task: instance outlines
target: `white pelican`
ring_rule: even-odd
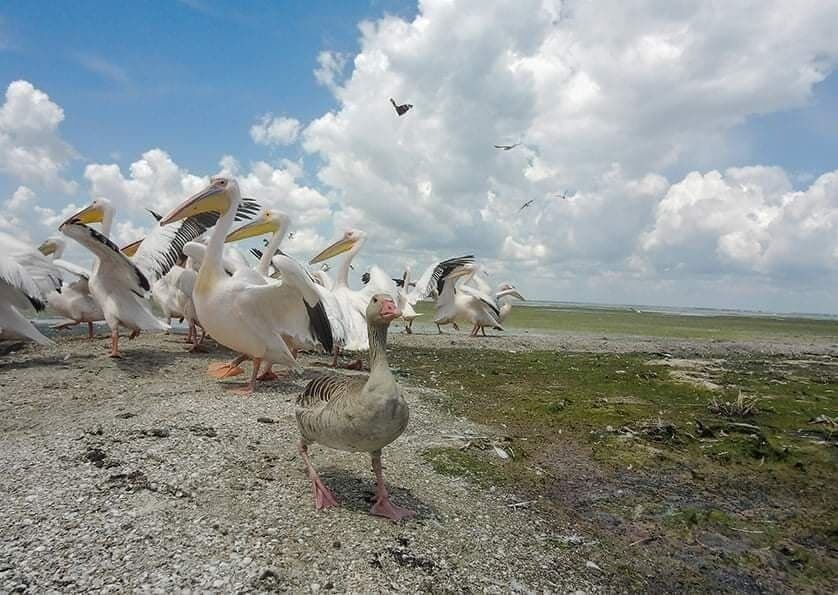
[[[506,282],[499,284],[495,292],[495,299],[500,308],[500,321],[503,322],[511,311],[512,307],[512,298],[517,299],[522,301],[526,301],[523,295],[519,293],[518,289],[510,283]]]
[[[455,279],[472,273],[472,269],[467,266],[474,263],[474,255],[466,255],[448,259],[429,265],[416,283],[414,288],[407,292],[408,303],[414,305],[420,300],[433,296],[436,302],[436,311],[435,320],[439,333],[442,334],[441,324],[451,323],[459,331],[456,321],[456,314],[453,309],[455,289]],[[451,280],[450,284],[445,283],[447,279]],[[443,321],[437,323],[437,318]]]
[[[236,218],[236,211],[242,200],[237,182],[233,179],[215,177],[208,186],[173,209],[160,223],[165,225],[207,212],[221,212],[221,217],[211,233],[197,278],[192,296],[199,319],[209,335],[222,345],[253,359],[253,371],[250,382],[247,386],[236,391],[245,394],[253,392],[262,360],[299,370],[298,364],[279,331],[283,325],[283,309],[276,306],[276,297],[286,291],[282,283],[259,276],[254,280],[254,271],[236,271],[231,277],[225,272],[222,259],[225,240]],[[229,364],[211,365],[212,374],[217,377]]]
[[[111,330],[111,348],[110,357],[121,357],[118,346],[120,325],[132,331],[128,338],[135,338],[141,330],[168,330],[168,326],[153,315],[145,296],[150,291],[151,283],[166,274],[180,257],[185,243],[201,235],[218,218],[191,219],[176,227],[164,228],[158,224],[143,241],[129,260],[109,238],[115,210],[107,199],[99,198],[64,222],[59,229],[65,235],[75,240],[90,250],[96,256],[89,283],[91,293],[102,308],[107,323]],[[87,224],[102,223],[102,232],[96,231]]]
[[[34,307],[37,312],[45,308],[45,293],[60,286],[59,273],[44,256],[21,241],[6,234],[0,233],[0,338],[25,338],[43,345],[49,345],[53,343],[22,315],[19,310]]]
[[[401,313],[401,318],[405,321],[404,332],[408,334],[412,334],[412,325],[414,320],[421,315],[415,311],[409,297],[411,283],[410,278],[411,269],[408,265],[405,270],[401,279],[394,280],[398,288],[398,297],[397,304]]]
[[[72,321],[53,326],[55,330],[62,329],[82,323],[87,323],[89,340],[94,338],[93,323],[104,320],[102,309],[90,293],[89,284],[90,271],[78,265],[62,259],[66,246],[64,238],[55,236],[48,238],[37,248],[41,253],[52,258],[52,264],[77,278],[74,282],[67,282],[63,277],[61,287],[52,291],[46,296],[49,307],[62,316]]]
[[[340,311],[340,317],[344,324],[346,335],[345,349],[352,351],[365,350],[369,348],[366,318],[366,309],[372,296],[378,294],[389,294],[395,301],[399,295],[391,278],[380,267],[374,266],[370,270],[370,280],[361,291],[352,290],[348,285],[348,276],[352,260],[366,240],[366,234],[359,230],[349,230],[338,240],[311,259],[310,264],[315,264],[344,253],[348,253],[339,265],[332,291]]]
[[[260,260],[254,271],[263,277],[269,277],[269,270],[272,265],[281,280],[281,290],[275,291],[274,306],[283,310],[283,316],[280,332],[294,354],[299,350],[313,350],[321,348],[328,352],[333,350],[333,328],[324,299],[319,292],[323,291],[297,262],[280,251],[279,247],[286,234],[290,219],[286,214],[279,211],[265,209],[251,221],[227,235],[226,242],[233,242],[270,233],[271,237],[263,253],[255,252],[260,255]]]

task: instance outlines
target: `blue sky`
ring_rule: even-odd
[[[150,147],[163,146],[187,169],[201,171],[212,170],[223,153],[233,153],[243,161],[284,154],[281,150],[269,151],[252,143],[247,130],[257,116],[267,112],[289,115],[305,122],[336,106],[332,94],[317,84],[312,74],[320,50],[354,53],[358,47],[358,22],[390,14],[412,17],[417,6],[402,0],[375,0],[368,2],[325,1],[316,3],[263,1],[245,2],[206,0],[135,2],[81,1],[48,3],[11,0],[0,7],[7,50],[0,52],[0,81],[28,80],[57,100],[68,116],[62,126],[65,136],[88,161],[128,163]],[[295,157],[300,151],[294,147],[287,154]]]
[[[11,0],[0,5],[0,92],[17,80],[29,81],[33,111],[40,93],[65,115],[57,129],[7,141],[0,117],[0,202],[40,206],[41,227],[28,225],[24,212],[12,213],[5,222],[36,239],[46,234],[63,207],[104,193],[120,206],[118,240],[141,232],[148,221],[140,206],[166,209],[218,168],[222,156],[234,156],[242,186],[268,205],[290,211],[299,232],[287,249],[302,256],[348,227],[362,227],[371,237],[360,259],[397,270],[406,265],[422,270],[430,259],[477,251],[496,278],[514,280],[533,298],[837,312],[838,264],[838,44],[830,26],[838,8],[813,1],[796,6],[777,0],[729,5],[689,2],[665,12],[653,2],[631,7],[615,0],[597,6],[581,0],[504,0],[323,2],[319,3],[215,0],[38,2]],[[78,188],[67,194],[4,163],[16,141],[55,156],[60,179]],[[299,120],[299,134],[285,142],[255,143],[249,130],[266,114]],[[344,55],[346,64],[331,87],[317,83],[314,72],[323,51]],[[417,105],[407,116],[398,119],[385,102],[390,95]],[[521,148],[499,154],[491,143],[525,138]],[[549,199],[552,193],[571,189],[572,201]],[[64,145],[76,151],[73,160],[60,157]],[[519,205],[533,197],[535,205],[521,214]]]

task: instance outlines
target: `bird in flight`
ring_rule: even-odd
[[[292,241],[295,235],[295,232],[290,232],[288,235],[288,239]]]
[[[399,117],[403,115],[414,106],[411,104],[400,104],[402,105],[397,104],[393,98],[389,98]]]
[[[501,149],[505,151],[508,151],[513,149],[520,145],[522,143],[518,142],[520,143],[508,144],[503,144],[497,145],[499,144],[492,145],[497,149]]]
[[[523,205],[519,208],[519,212],[526,208],[531,206],[535,201],[535,199],[531,199],[521,204]]]
[[[568,197],[567,196],[568,191],[566,191],[562,193],[558,193],[553,196],[555,196],[564,200],[567,200]]]

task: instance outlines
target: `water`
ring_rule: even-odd
[[[773,318],[781,319],[786,318],[837,321],[838,315],[831,314],[807,313],[780,313],[754,310],[736,309],[719,309],[703,307],[660,306],[625,304],[608,304],[536,300],[529,300],[525,302],[515,302],[515,307],[535,307],[560,310],[578,309],[583,310],[610,310],[627,311],[639,313],[653,313],[683,316],[713,317],[726,316]]]

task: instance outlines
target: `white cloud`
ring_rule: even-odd
[[[255,143],[268,146],[275,145],[289,145],[294,143],[298,138],[301,126],[300,122],[294,118],[280,117],[275,117],[270,114],[266,114],[259,119],[257,123],[250,127],[250,136]]]
[[[731,139],[731,130],[752,115],[803,106],[838,59],[838,40],[829,24],[838,18],[838,6],[812,1],[793,6],[782,2],[747,2],[734,5],[682,4],[664,11],[653,5],[525,0],[490,3],[423,0],[413,21],[390,16],[361,25],[360,49],[345,78],[330,77],[331,56],[321,56],[318,80],[331,89],[339,108],[313,120],[302,133],[304,149],[322,160],[316,175],[336,202],[335,228],[354,225],[371,231],[370,256],[395,269],[405,261],[475,251],[503,273],[522,276],[521,285],[562,288],[568,274],[602,283],[587,283],[593,292],[618,279],[638,278],[650,289],[649,275],[665,274],[657,250],[639,248],[641,237],[669,241],[657,205],[671,195],[667,172],[700,168],[706,163],[728,163],[745,155]],[[755,272],[780,270],[756,255],[759,241],[752,227],[731,227],[725,239],[714,243],[711,269],[721,275],[735,265]],[[783,194],[781,175],[760,169],[759,176],[745,168],[727,173],[732,184],[755,184],[753,192],[772,197]],[[751,217],[772,218],[772,201],[754,202]],[[399,118],[387,100],[414,103],[413,109]],[[524,144],[510,151],[497,151],[492,143],[522,140]],[[534,207],[518,212],[521,203],[535,198]],[[554,195],[569,190],[568,201]]]
[[[29,188],[25,186],[19,186],[9,199],[4,204],[4,206],[8,211],[17,212],[23,211],[26,207],[35,201],[36,197],[35,193]]]
[[[77,62],[85,69],[103,78],[114,82],[123,84],[128,83],[130,79],[127,73],[123,68],[99,55],[81,52],[76,52],[74,56]]]
[[[347,56],[343,53],[328,51],[321,51],[317,58],[318,66],[314,72],[315,79],[320,84],[335,92],[340,81],[338,80],[343,74],[347,61]]]
[[[784,278],[820,276],[838,269],[838,170],[822,175],[805,190],[794,191],[786,173],[778,167],[729,168],[723,174],[715,170],[704,174],[692,172],[681,182],[672,186],[657,207],[653,227],[641,237],[640,254],[649,259],[656,268],[676,272],[680,277],[693,273],[722,272],[748,272]]]
[[[76,192],[77,184],[62,177],[63,171],[76,155],[76,151],[59,136],[58,127],[64,119],[64,113],[61,107],[50,100],[49,96],[26,81],[19,80],[11,83],[6,90],[5,101],[0,108],[0,172],[25,183],[68,193]]]

